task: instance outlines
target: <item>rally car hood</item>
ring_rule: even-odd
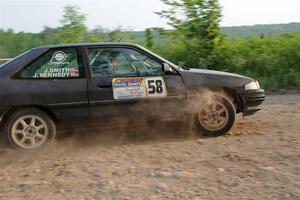
[[[211,75],[222,76],[232,77],[241,78],[247,78],[245,79],[249,78],[241,75],[240,75],[232,73],[225,72],[212,70],[198,69],[192,69],[194,68],[187,70],[191,73]]]
[[[181,70],[180,73],[187,87],[188,88],[192,89],[201,87],[210,88],[220,87],[224,88],[229,88],[237,90],[243,90],[244,85],[254,80],[248,77],[236,74],[218,71],[211,70],[197,69],[189,69],[187,70]]]

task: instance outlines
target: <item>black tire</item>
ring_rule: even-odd
[[[203,134],[202,135],[210,137],[217,137],[226,134],[233,126],[235,122],[236,116],[236,111],[235,107],[231,101],[227,98],[222,96],[216,95],[214,95],[213,100],[208,101],[204,101],[197,113],[194,116],[194,122],[198,131]],[[212,129],[214,128],[208,128],[207,123],[199,116],[204,109],[209,107],[210,105],[211,107],[212,102],[217,102],[217,107],[221,107],[226,109],[228,111],[224,111],[222,118],[225,117],[226,112],[227,114],[227,118],[225,122],[218,128]],[[217,118],[220,117],[219,115]]]
[[[8,147],[12,147],[21,150],[33,150],[41,148],[46,146],[52,143],[55,138],[56,134],[56,126],[54,122],[49,115],[42,111],[38,109],[32,108],[26,108],[12,113],[11,115],[6,118],[2,133],[2,138],[4,142]],[[25,142],[17,141],[23,139],[24,136]],[[28,143],[35,144],[30,146]],[[17,133],[17,131],[21,132],[23,133]],[[27,123],[24,125],[23,123]]]

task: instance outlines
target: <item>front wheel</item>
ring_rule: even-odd
[[[213,98],[208,101],[205,101],[202,105],[198,106],[200,107],[198,111],[195,115],[194,118],[196,126],[197,126],[201,133],[202,133],[206,136],[210,136],[215,137],[226,134],[233,126],[235,122],[236,115],[236,111],[234,106],[230,100],[224,97],[215,95]]]
[[[24,109],[16,112],[11,115],[7,120],[5,126],[3,135],[8,144],[18,149],[25,150],[32,150],[37,149],[46,145],[52,142],[56,135],[56,128],[54,123],[52,119],[45,113],[37,109]]]

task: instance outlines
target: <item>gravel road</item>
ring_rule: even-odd
[[[186,199],[190,200],[203,199],[300,199],[300,95],[273,95],[267,97],[263,110],[255,115],[245,118],[239,117],[234,129],[227,135],[216,138],[201,138],[193,136],[186,138],[187,131],[173,124],[169,124],[169,128],[163,127],[156,130],[141,130],[133,135],[126,135],[123,130],[108,131],[99,133],[79,134],[62,138],[49,148],[37,153],[22,153],[10,150],[2,150],[0,154],[0,199],[135,199]]]

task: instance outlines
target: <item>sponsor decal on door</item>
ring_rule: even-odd
[[[167,92],[165,82],[163,78],[163,77],[132,77],[128,78],[115,78],[112,80],[113,90],[113,95],[114,99],[135,99],[152,98],[165,97],[167,96]]]

